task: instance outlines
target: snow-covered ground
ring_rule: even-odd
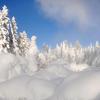
[[[69,65],[64,62],[65,61],[61,59],[54,61],[44,68],[45,69],[38,70],[35,60],[31,60],[30,61],[31,57],[27,59],[20,56],[15,56],[11,54],[1,54],[0,57],[0,100],[100,100],[100,72],[99,68],[91,68],[85,64],[79,64],[81,65],[73,64]]]

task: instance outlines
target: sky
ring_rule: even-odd
[[[9,11],[9,16],[11,17],[15,16],[17,23],[18,27],[19,27],[18,31],[21,32],[25,30],[27,33],[29,38],[31,38],[32,35],[36,35],[37,37],[37,43],[40,48],[43,44],[47,44],[52,47],[59,43],[65,40],[74,44],[75,42],[75,41],[79,40],[82,45],[85,46],[89,45],[91,43],[95,43],[96,40],[100,41],[100,0],[0,0],[0,9],[5,5],[8,7]]]

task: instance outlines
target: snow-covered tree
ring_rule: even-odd
[[[32,36],[31,39],[31,40],[28,53],[30,54],[28,55],[35,56],[37,54],[38,50],[36,43],[36,38],[37,40],[36,36]]]
[[[9,46],[9,21],[8,14],[8,10],[6,6],[3,6],[2,10],[0,12],[0,51],[3,52],[9,52],[10,47]]]
[[[68,56],[69,45],[68,45],[67,41],[63,41],[62,43],[56,45],[55,52],[56,56],[59,58],[66,58],[66,56]]]
[[[98,41],[96,41],[95,46],[96,48],[100,48],[100,45]]]
[[[50,48],[49,47],[47,44],[43,44],[42,51],[42,52],[47,53],[48,53]]]
[[[75,47],[76,49],[80,49],[81,47],[80,42],[77,40],[75,43]]]
[[[19,50],[18,46],[17,33],[18,35],[17,30],[18,28],[16,22],[15,17],[12,17],[11,24],[10,22],[11,31],[9,35],[10,39],[9,46],[10,44],[10,49],[12,53],[18,54]]]
[[[24,30],[23,32],[20,32],[18,42],[20,51],[20,55],[22,55],[26,56],[28,53],[30,45],[30,41],[28,37],[27,38],[27,34]]]
[[[42,53],[40,53],[38,54],[36,59],[37,59],[38,64],[37,64],[39,69],[43,68],[47,65],[47,61],[46,56]]]

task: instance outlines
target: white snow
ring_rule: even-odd
[[[90,71],[79,73],[79,75],[73,76],[66,78],[62,85],[61,86],[58,94],[59,94],[57,98],[60,98],[57,100],[100,100],[95,98],[100,95],[100,70],[98,71],[91,71],[93,70]]]
[[[0,71],[0,98],[5,98],[8,100],[14,100],[23,99],[23,98],[27,100],[98,100],[100,92],[100,70],[95,70],[96,68],[91,69],[89,70],[85,70],[83,71],[79,69],[79,65],[78,66],[74,64],[73,65],[72,67],[68,66],[67,65],[67,64],[60,59],[59,60],[48,65],[45,69],[41,69],[40,71],[34,70],[35,66],[35,60],[33,61],[34,63],[30,64],[28,63],[32,62],[31,57],[28,59],[18,56],[18,57],[11,54],[1,54],[0,57],[1,57],[0,64],[1,64],[0,69],[1,73]],[[80,65],[81,68],[89,68],[89,66],[87,66],[84,64],[82,65]],[[78,69],[79,70],[76,70],[76,66]],[[13,73],[9,73],[11,72],[11,69]],[[75,70],[71,70],[71,69],[75,69]],[[15,75],[12,74],[14,73]],[[60,62],[61,60],[61,64]]]
[[[0,84],[0,95],[3,99],[4,98],[6,97],[7,99],[14,100],[21,98],[23,98],[21,99],[25,98],[25,100],[42,100],[47,99],[53,95],[55,90],[55,85],[54,85],[48,81],[47,80],[43,80],[36,78],[24,75],[25,76],[22,76],[12,79],[9,81],[4,82]]]
[[[0,97],[5,98],[7,98],[9,100],[18,100],[18,98],[25,98],[27,100],[98,100],[100,92],[100,70],[97,71],[91,70],[87,71],[85,71],[77,73],[74,73],[70,75],[63,78],[58,78],[57,80],[57,76],[55,79],[50,79],[42,78],[45,76],[37,77],[35,75],[31,76],[23,75],[20,76],[7,81],[3,82],[0,83]],[[45,75],[47,74],[48,76],[47,72]],[[51,77],[50,75],[49,77]]]

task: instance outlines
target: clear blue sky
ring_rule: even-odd
[[[28,35],[30,38],[33,34],[37,36],[37,43],[39,47],[41,47],[43,43],[49,44],[50,46],[54,46],[55,44],[64,40],[68,40],[68,41],[73,43],[77,40],[78,40],[84,45],[86,45],[90,43],[91,41],[93,44],[96,40],[100,41],[100,28],[99,30],[100,25],[99,20],[100,22],[100,12],[99,8],[100,4],[99,0],[91,0],[92,2],[84,0],[85,2],[78,2],[83,0],[72,0],[70,3],[69,0],[27,0],[0,0],[0,7],[1,9],[3,5],[6,5],[8,7],[9,11],[9,15],[10,17],[15,16],[19,29],[19,31],[21,31],[25,30],[28,34]]]

